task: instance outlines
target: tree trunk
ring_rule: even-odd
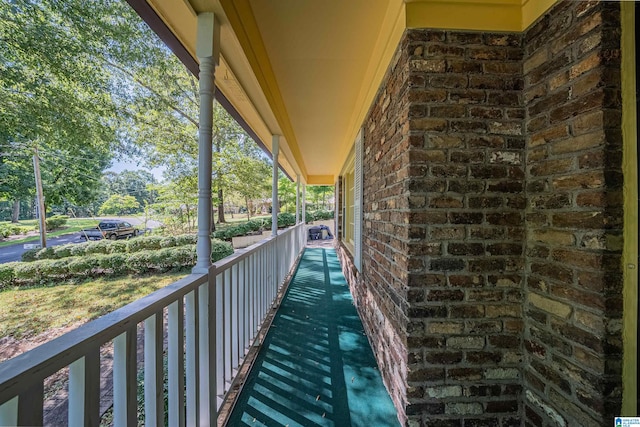
[[[223,190],[219,188],[218,193],[219,202],[218,207],[218,222],[221,223],[226,223],[226,221],[224,211],[224,207]]]
[[[11,221],[13,223],[18,223],[19,219],[20,211],[20,200],[16,199],[13,203],[13,207]]]
[[[249,204],[249,200],[246,196],[245,198],[245,202],[246,206],[247,214],[248,221],[251,220],[251,209]]]
[[[216,209],[213,203],[212,202],[211,209],[211,231],[212,233],[216,231],[215,220],[215,213]]]

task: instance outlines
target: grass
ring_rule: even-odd
[[[0,337],[11,336],[16,339],[27,339],[51,329],[88,321],[104,315],[176,281],[185,276],[187,272],[180,272],[138,277],[129,276],[116,278],[101,278],[88,280],[75,284],[71,283],[62,285],[11,289],[0,292]]]
[[[47,232],[47,238],[55,237],[66,234],[75,233],[83,229],[96,227],[99,221],[95,219],[80,218],[82,219],[69,219],[64,227],[51,232]],[[0,242],[0,247],[39,241],[39,235],[36,234],[31,236]],[[25,220],[19,221],[18,225],[34,228],[38,220]],[[1,224],[10,222],[4,221],[0,223]]]

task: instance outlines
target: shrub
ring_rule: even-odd
[[[40,273],[43,278],[48,277],[67,277],[69,274],[69,258],[65,259],[58,259],[41,261],[37,264],[39,264],[39,269]]]
[[[75,257],[69,262],[68,266],[70,274],[79,275],[91,275],[94,269],[99,267],[99,258],[96,256],[81,256],[79,257]]]
[[[191,246],[184,246],[173,248],[171,254],[172,258],[177,266],[191,266],[195,265],[197,256],[196,253],[196,249],[195,244]]]
[[[84,242],[89,243],[85,248],[84,252],[86,255],[95,254],[107,254],[111,252],[111,247],[113,242],[109,240],[100,240],[96,242]]]
[[[85,243],[74,244],[71,249],[71,256],[80,256],[85,255],[87,248],[93,244],[95,242],[83,242]]]
[[[0,264],[0,290],[8,287],[14,284],[15,277],[15,268],[18,263],[14,262],[8,263]]]
[[[167,248],[176,246],[176,240],[174,237],[170,236],[163,238],[160,242],[160,247],[163,248]]]
[[[233,254],[234,252],[233,246],[227,242],[217,240],[213,240],[212,243],[211,259],[213,263],[228,256]]]
[[[35,261],[36,259],[36,255],[40,249],[29,249],[24,252],[21,256],[21,260],[24,262],[28,262]]]
[[[133,273],[144,273],[149,271],[152,267],[152,262],[151,258],[150,251],[139,251],[128,255],[126,262],[126,266],[129,271]]]
[[[108,252],[109,254],[122,253],[126,253],[127,251],[127,242],[125,241],[110,241],[110,245],[108,245]]]
[[[72,244],[68,244],[66,245],[56,246],[52,248],[54,257],[55,258],[57,259],[69,257],[72,255],[72,249],[74,245]]]
[[[195,245],[197,242],[197,235],[191,234],[183,234],[185,235],[181,235],[175,236],[175,246]]]
[[[10,224],[0,224],[0,238],[6,238],[12,235],[25,234],[33,228],[27,227],[9,223]]]
[[[278,221],[278,226],[279,228],[288,227],[294,225],[295,225],[295,215],[288,213],[279,213],[277,217]]]
[[[127,271],[127,263],[128,255],[123,253],[111,253],[111,254],[98,257],[98,265],[101,269],[110,271],[114,274],[119,274],[123,273]]]
[[[53,259],[54,257],[54,251],[52,247],[45,247],[47,248],[42,248],[37,251],[35,255],[35,259],[38,260],[49,259]]]
[[[148,249],[161,249],[160,243],[164,238],[160,236],[145,236],[140,238],[131,239],[127,241],[127,252],[131,252],[130,253]]]
[[[69,217],[66,215],[55,215],[45,219],[46,230],[49,231],[54,230],[61,227],[66,224]],[[39,221],[34,228],[39,231]]]
[[[32,262],[30,263],[17,263],[14,269],[15,279],[21,281],[25,281],[29,282],[34,283],[40,280],[39,266],[40,262]]]

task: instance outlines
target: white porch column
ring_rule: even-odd
[[[300,213],[300,174],[297,174],[297,178],[296,195],[296,202],[295,223],[299,225],[301,216]]]
[[[302,197],[302,207],[301,205],[302,211],[302,223],[305,224],[306,224],[306,186],[307,185],[303,186]]]
[[[272,235],[275,236],[277,235],[278,226],[277,222],[278,206],[278,168],[279,146],[279,135],[273,135],[272,138],[273,169],[272,186]]]
[[[215,68],[219,59],[219,38],[220,31],[219,26],[213,13],[201,13],[197,19],[197,35],[196,52],[199,62],[199,90],[200,100],[199,123],[198,209],[198,223],[197,262],[192,273],[208,273],[211,262],[211,231],[212,197],[211,193],[212,181],[212,139],[213,105],[215,88],[214,79]]]

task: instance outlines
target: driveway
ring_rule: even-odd
[[[0,263],[4,263],[16,261],[20,261],[22,254],[28,249],[24,249],[24,243],[17,244],[3,247],[0,248]],[[78,232],[55,237],[47,238],[47,245],[48,247],[61,245],[71,243],[80,243],[85,241]],[[108,219],[121,219],[130,223],[136,226],[144,226],[144,220],[134,217],[106,217],[102,218],[96,218],[97,220]],[[146,226],[148,228],[155,228],[161,225],[158,221],[148,220]],[[39,241],[37,240],[29,243],[39,243]]]

